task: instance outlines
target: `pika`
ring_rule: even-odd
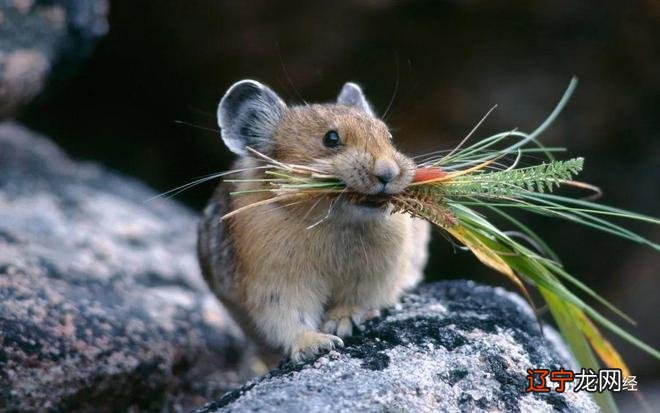
[[[390,205],[339,197],[332,201],[325,199],[292,205],[265,204],[221,220],[225,213],[272,196],[265,191],[230,197],[230,192],[259,189],[259,182],[220,183],[205,211],[199,225],[198,257],[205,280],[249,337],[255,339],[262,359],[272,366],[284,353],[296,362],[343,344],[342,337],[347,337],[366,320],[380,314],[380,310],[397,302],[401,294],[421,281],[426,262],[430,228],[427,222],[403,214],[393,213]],[[415,163],[394,147],[391,134],[384,122],[377,118],[359,86],[350,82],[343,86],[335,103],[288,106],[271,88],[252,80],[242,80],[230,87],[219,103],[217,114],[222,138],[227,147],[239,157],[233,166],[242,180],[264,178],[261,162],[245,148],[252,148],[278,161],[330,170],[352,190],[365,195],[387,196],[402,192],[413,179]]]

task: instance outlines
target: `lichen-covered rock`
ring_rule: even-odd
[[[48,141],[15,124],[0,124],[0,411],[56,410],[61,411],[114,411],[122,409],[190,409],[237,386],[237,365],[244,343],[241,334],[205,286],[198,269],[194,253],[196,218],[190,211],[166,199],[145,203],[154,193],[135,181],[108,172],[97,165],[73,162]]]
[[[525,392],[527,368],[570,368],[566,350],[553,330],[545,328],[545,339],[530,309],[520,297],[498,288],[491,288],[464,281],[452,281],[425,285],[405,297],[400,305],[368,323],[364,332],[346,342],[346,347],[301,365],[287,364],[202,408],[196,413],[227,412],[336,412],[340,411],[373,412],[459,412],[466,411],[549,412],[554,410],[588,412],[599,410],[587,394],[569,391],[562,393],[533,394]]]
[[[0,0],[0,117],[10,116],[40,93],[45,86],[49,77],[55,74],[65,74],[90,55],[96,40],[107,32],[108,26],[107,20],[108,0]]]

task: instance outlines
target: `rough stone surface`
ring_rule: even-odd
[[[525,394],[526,368],[549,368],[570,367],[566,351],[553,329],[545,328],[545,338],[541,336],[538,325],[526,303],[518,296],[497,288],[491,288],[464,281],[427,284],[404,298],[402,304],[367,324],[364,332],[346,342],[346,347],[303,364],[284,364],[264,377],[257,379],[198,410],[197,413],[226,412],[330,412],[345,411],[374,412],[466,412],[477,411],[538,412],[560,411],[587,412],[599,410],[587,394],[574,392],[538,394]]]
[[[95,165],[71,161],[50,142],[13,123],[0,124],[0,411],[56,410],[60,411],[189,410],[237,386],[237,364],[243,343],[241,335],[203,283],[194,256],[196,217],[186,209],[166,200],[145,203],[154,193],[135,181],[110,173]]]
[[[106,19],[108,8],[108,0],[0,0],[0,117],[10,116],[40,93],[45,86],[49,77],[63,75],[71,71],[76,65],[89,56],[97,39],[107,32],[108,24]]]

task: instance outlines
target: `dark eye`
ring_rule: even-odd
[[[325,146],[329,148],[334,148],[338,147],[341,143],[341,140],[339,134],[334,130],[330,130],[324,135],[323,142],[324,146]]]

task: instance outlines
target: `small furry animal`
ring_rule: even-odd
[[[340,337],[347,337],[364,321],[379,314],[382,308],[395,304],[403,291],[416,285],[421,279],[426,260],[430,228],[428,223],[402,214],[391,214],[391,205],[338,198],[333,202],[324,198],[295,205],[267,204],[244,211],[223,221],[221,217],[228,212],[271,196],[265,192],[229,197],[229,191],[243,191],[258,188],[260,184],[244,182],[236,185],[221,183],[205,211],[199,227],[198,258],[206,281],[248,335],[257,342],[262,359],[272,366],[285,353],[297,361],[344,344]],[[252,80],[242,80],[230,87],[220,102],[217,113],[223,141],[239,158],[234,165],[242,179],[263,179],[262,163],[246,150],[248,146],[276,160],[330,170],[353,190],[366,195],[390,195],[402,192],[412,180],[415,163],[394,148],[389,128],[375,116],[360,87],[354,83],[345,83],[335,103],[288,106],[267,86]]]

